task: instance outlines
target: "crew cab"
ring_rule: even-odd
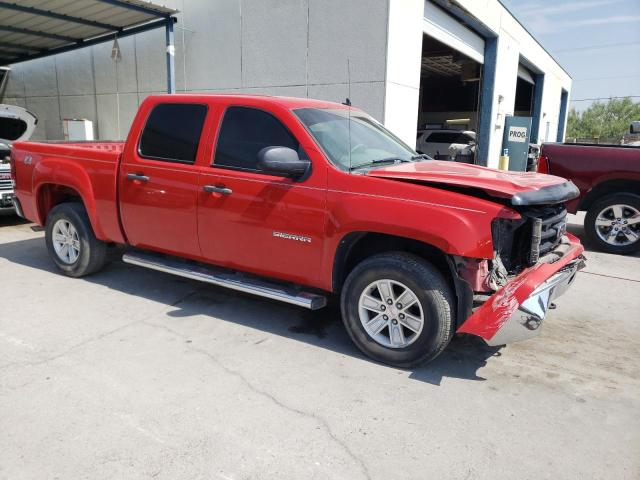
[[[562,176],[573,181],[580,191],[580,195],[566,204],[570,213],[586,211],[584,226],[587,237],[593,245],[606,252],[618,254],[630,254],[640,250],[640,147],[632,146],[559,143],[545,143],[542,147],[538,167],[539,172]]]
[[[15,143],[11,157],[19,212],[25,217],[45,227],[45,241],[52,260],[64,274],[78,278],[98,271],[104,264],[109,244],[126,244],[125,262],[313,309],[322,308],[330,295],[339,295],[343,321],[354,343],[367,355],[382,362],[405,368],[435,358],[457,332],[478,335],[492,346],[536,336],[551,302],[568,288],[583,263],[583,249],[578,240],[565,232],[566,214],[564,203],[579,194],[572,183],[551,175],[501,172],[483,167],[424,159],[364,112],[342,104],[306,99],[256,96],[187,94],[150,96],[141,105],[125,142],[53,143]]]

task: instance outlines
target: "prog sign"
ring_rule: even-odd
[[[514,142],[525,143],[527,142],[528,132],[526,127],[510,126],[508,130],[508,142]]]

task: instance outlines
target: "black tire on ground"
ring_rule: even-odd
[[[625,205],[633,208],[637,211],[640,211],[640,196],[628,193],[618,193],[609,195],[598,200],[593,203],[587,212],[584,224],[586,236],[590,242],[600,250],[610,253],[619,254],[630,254],[640,250],[640,226],[632,226],[631,228],[638,233],[639,237],[635,242],[628,245],[613,245],[600,238],[597,232],[596,219],[599,213],[609,206],[618,205]]]
[[[73,277],[82,277],[96,272],[104,266],[107,253],[107,244],[97,239],[93,231],[89,218],[83,205],[76,202],[69,202],[57,205],[50,211],[47,217],[45,231],[45,240],[49,254],[56,265],[65,275]],[[77,230],[80,247],[78,258],[72,263],[65,263],[56,253],[53,243],[53,230],[55,223],[62,219],[68,221]]]
[[[439,270],[431,264],[418,256],[401,252],[391,252],[373,256],[361,262],[348,275],[341,294],[341,309],[343,321],[352,340],[363,353],[377,361],[398,367],[407,368],[432,360],[443,351],[453,337],[455,328],[455,305],[451,288]],[[365,329],[360,319],[359,308],[360,297],[367,287],[374,282],[382,279],[388,279],[405,285],[415,293],[422,307],[424,315],[423,329],[412,344],[402,348],[393,348],[383,345],[372,338]]]

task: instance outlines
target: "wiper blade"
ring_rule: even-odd
[[[411,160],[403,158],[397,157],[386,157],[388,158],[377,159],[357,165],[350,167],[348,171],[352,171],[357,169],[379,164],[392,163],[399,163],[410,162]]]
[[[428,159],[434,159],[431,157],[427,154],[418,154],[411,157],[411,160]]]

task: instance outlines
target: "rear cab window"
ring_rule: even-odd
[[[301,158],[308,158],[300,144],[279,119],[270,113],[253,107],[231,106],[226,109],[221,124],[214,156],[213,166],[231,169],[254,172],[260,172],[258,165],[258,152],[266,147],[275,146],[282,146],[296,150]]]
[[[149,115],[141,135],[138,148],[138,154],[144,158],[178,163],[191,164],[195,162],[203,127],[207,112],[207,106],[202,104],[174,103],[163,103],[155,106]]]

